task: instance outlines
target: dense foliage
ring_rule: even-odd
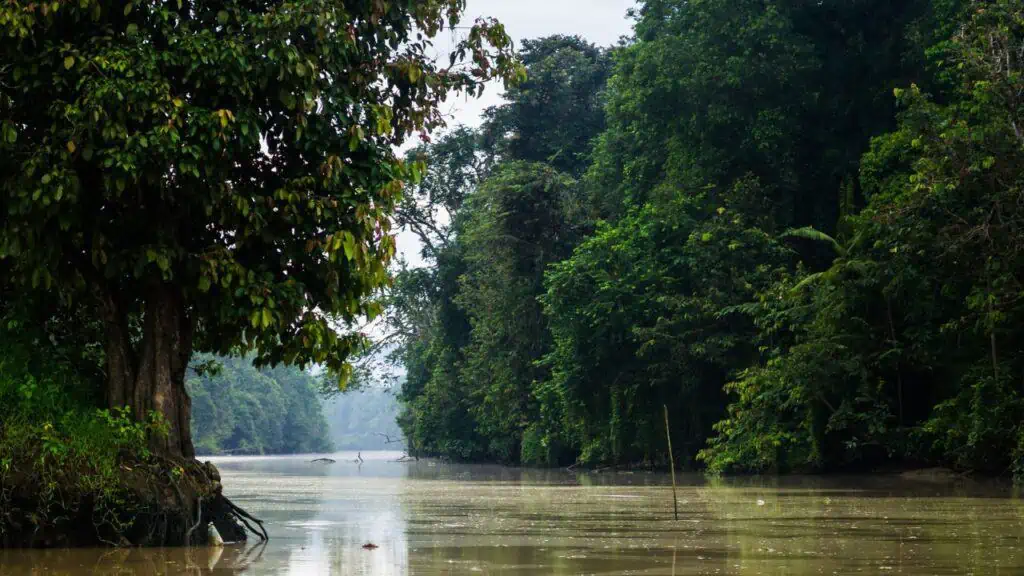
[[[528,79],[487,115],[481,130],[460,129],[411,153],[429,166],[422,184],[399,207],[398,223],[421,236],[428,268],[401,268],[387,294],[390,359],[406,367],[401,423],[413,449],[426,454],[532,464],[665,462],[663,405],[669,410],[677,459],[716,471],[831,470],[893,462],[944,465],[993,473],[1024,473],[1024,395],[1022,372],[1024,141],[1024,7],[1012,0],[765,2],[761,0],[645,0],[637,7],[634,38],[611,50],[597,49],[576,38],[552,37],[523,44]]]
[[[10,302],[0,298],[0,546],[80,543],[82,531],[88,534],[83,541],[114,540],[132,528],[134,514],[145,513],[151,494],[141,495],[135,489],[141,476],[159,481],[169,470],[153,473],[150,468],[160,468],[147,447],[147,436],[166,433],[166,424],[158,413],[151,413],[145,422],[136,422],[125,409],[97,409],[95,380],[100,378],[97,351],[70,337],[68,318],[53,318],[45,325],[22,323],[25,306],[12,306]],[[130,465],[128,474],[122,465]]]
[[[197,454],[271,454],[322,453],[332,451],[328,428],[317,392],[318,382],[309,374],[295,367],[255,368],[249,359],[227,358],[199,359],[216,361],[216,368],[202,374],[192,374],[187,381],[188,391],[192,399],[192,427]]]
[[[48,298],[51,316],[77,311],[98,334],[105,365],[104,403],[111,408],[126,406],[141,421],[153,409],[166,418],[170,433],[152,440],[154,448],[167,455],[190,457],[193,451],[185,376],[193,352],[251,353],[260,365],[322,363],[345,382],[349,369],[345,359],[363,343],[359,333],[338,332],[338,325],[379,312],[368,296],[387,280],[386,266],[395,249],[390,217],[405,182],[418,176],[393,151],[413,134],[427,132],[441,123],[439,107],[452,91],[476,94],[489,78],[516,78],[519,66],[510,53],[511,42],[498,22],[483,19],[466,28],[450,57],[437,62],[430,39],[459,25],[464,0],[356,0],[125,2],[85,0],[70,2],[13,1],[0,3],[0,262],[14,298]]]

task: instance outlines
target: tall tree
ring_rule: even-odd
[[[507,103],[487,110],[483,130],[485,147],[500,159],[545,163],[563,172],[579,175],[587,166],[586,158],[593,140],[604,128],[604,89],[611,70],[610,50],[592,45],[580,37],[557,35],[524,41],[520,55],[528,71],[527,79],[505,92]]]
[[[456,301],[468,316],[472,328],[461,366],[461,378],[472,386],[473,411],[479,432],[488,440],[487,455],[502,462],[519,463],[524,431],[538,414],[533,397],[533,384],[542,378],[536,362],[550,349],[551,339],[537,297],[542,293],[544,272],[547,266],[568,256],[576,240],[576,231],[565,208],[572,200],[577,187],[572,179],[548,166],[516,162],[503,165],[471,199],[464,231],[461,237],[467,266]]]
[[[532,364],[546,352],[551,342],[536,298],[541,292],[544,266],[568,255],[576,236],[581,208],[570,174],[583,172],[591,140],[603,128],[602,89],[611,64],[608,53],[576,37],[554,36],[525,42],[521,53],[528,79],[505,91],[506,103],[489,110],[482,130],[459,128],[411,152],[411,159],[425,162],[425,176],[398,208],[397,222],[420,238],[429,270],[402,268],[388,291],[387,339],[398,343],[391,357],[404,363],[407,373],[401,395],[405,408],[401,420],[412,449],[461,458],[489,458],[518,463],[524,430],[536,414],[531,385],[541,372]]]
[[[410,134],[439,125],[438,105],[452,89],[475,93],[487,79],[517,74],[509,40],[498,23],[480,20],[456,48],[451,67],[438,68],[427,55],[431,37],[459,22],[463,0],[232,2],[119,2],[84,0],[72,3],[5,2],[0,8],[0,209],[0,257],[12,261],[14,279],[25,292],[51,292],[69,306],[86,306],[104,325],[107,375],[104,395],[109,406],[129,405],[138,419],[155,410],[169,422],[169,435],[151,440],[155,449],[175,456],[193,455],[184,373],[194,349],[225,353],[237,346],[253,352],[259,364],[319,362],[344,375],[346,356],[359,345],[359,335],[339,335],[331,322],[377,313],[365,297],[386,280],[386,263],[395,250],[388,217],[409,174],[392,150]]]

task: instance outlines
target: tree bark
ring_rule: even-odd
[[[126,313],[123,309],[116,292],[107,290],[102,293],[100,306],[105,330],[105,352],[107,364],[107,388],[105,397],[108,407],[121,407],[130,404],[130,392],[133,388],[135,377],[135,362],[132,352]]]
[[[190,426],[191,402],[185,387],[185,374],[192,352],[192,339],[193,327],[180,292],[171,285],[164,283],[152,286],[146,296],[143,318],[143,336],[136,352],[128,337],[126,312],[116,306],[116,299],[104,297],[111,304],[103,306],[107,343],[107,402],[110,407],[129,407],[134,418],[139,421],[146,421],[151,411],[160,412],[169,427],[167,435],[151,434],[149,442],[151,451],[165,456],[189,458],[194,457]]]

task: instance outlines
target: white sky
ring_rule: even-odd
[[[635,6],[635,0],[468,0],[466,12],[461,25],[471,25],[476,18],[484,16],[497,18],[519,47],[524,39],[532,39],[556,34],[578,35],[597,45],[610,46],[617,44],[620,37],[631,34],[632,21],[626,17],[627,10]],[[479,126],[484,109],[501,103],[502,88],[499,82],[487,88],[481,98],[469,100],[464,97],[450,99],[445,105],[449,107],[449,125]],[[399,233],[397,245],[399,254],[413,265],[421,264],[418,240],[411,233]],[[435,45],[439,52],[445,53],[457,42],[444,34],[435,39]]]

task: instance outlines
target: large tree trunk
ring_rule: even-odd
[[[136,363],[132,350],[127,316],[116,291],[104,291],[101,297],[101,309],[105,332],[105,350],[107,370],[107,388],[105,396],[108,407],[121,407],[130,405],[130,393],[134,385],[136,369]]]
[[[129,338],[126,312],[119,306],[115,297],[105,296],[103,302],[104,322],[106,326],[107,386],[107,401],[110,407],[128,406],[136,420],[145,421],[152,410],[162,414],[168,425],[168,435],[150,435],[150,449],[165,456],[192,458],[194,454],[190,428],[191,401],[185,388],[185,374],[191,356],[193,327],[179,291],[169,284],[161,284],[152,287],[146,297],[143,318],[143,339],[134,347]]]

